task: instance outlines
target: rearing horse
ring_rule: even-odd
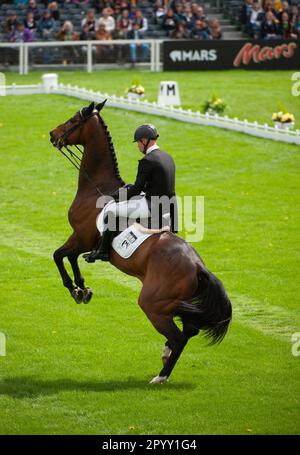
[[[157,331],[163,335],[167,340],[162,353],[163,369],[150,383],[163,383],[167,381],[182,351],[190,338],[198,334],[201,329],[210,340],[210,345],[221,342],[227,331],[232,315],[231,303],[220,280],[207,269],[197,252],[185,241],[171,232],[161,232],[148,237],[129,259],[123,259],[112,248],[110,258],[110,263],[126,274],[137,277],[143,285],[138,301],[140,306]],[[92,298],[92,291],[85,286],[77,261],[79,255],[92,249],[99,235],[96,228],[96,218],[100,211],[95,206],[99,195],[109,194],[125,184],[119,174],[115,151],[108,129],[99,113],[106,101],[96,106],[92,103],[78,112],[70,119],[50,132],[50,141],[61,151],[66,147],[73,145],[82,145],[84,149],[79,171],[78,191],[69,210],[69,221],[73,229],[73,233],[63,246],[54,252],[54,259],[61,275],[64,286],[68,288],[75,301],[87,303]],[[64,257],[68,258],[73,270],[75,287],[63,264]],[[175,316],[182,320],[182,331],[174,322]]]

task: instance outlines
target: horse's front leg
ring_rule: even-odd
[[[76,242],[73,234],[67,241],[66,243],[54,252],[53,257],[61,276],[64,285],[69,291],[71,295],[77,303],[82,303],[84,296],[84,291],[79,286],[77,287],[74,286],[73,281],[69,275],[64,265],[64,258],[70,255],[74,254],[77,248],[77,242]]]
[[[71,254],[73,255],[68,255],[68,259],[71,265],[73,271],[75,284],[77,285],[77,287],[83,291],[83,300],[82,298],[83,303],[88,304],[91,299],[93,295],[92,291],[89,287],[85,287],[85,281],[81,273],[78,263],[78,258],[79,254]]]

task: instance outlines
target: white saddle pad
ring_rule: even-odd
[[[154,234],[148,233],[143,233],[138,230],[133,224],[127,228],[117,236],[113,239],[112,246],[115,251],[123,258],[126,259],[132,256],[132,255],[143,242],[149,237]]]

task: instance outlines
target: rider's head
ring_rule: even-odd
[[[139,149],[142,153],[146,153],[147,149],[156,143],[157,137],[158,139],[159,135],[155,126],[150,124],[143,124],[137,128],[134,134],[134,142],[137,142]]]

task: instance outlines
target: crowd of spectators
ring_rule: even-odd
[[[242,7],[240,20],[244,31],[254,39],[300,39],[300,9],[298,5],[291,2],[278,0],[244,0],[244,3]]]
[[[145,2],[137,0],[59,0],[55,1],[15,0],[11,2],[0,0],[0,3],[12,3],[12,9],[7,11],[7,16],[1,25],[2,41],[16,42],[21,41],[28,42],[32,41],[61,40],[84,40],[137,39],[142,39],[150,36],[148,18],[161,33],[160,37],[165,37],[171,39],[219,39],[223,36],[218,20],[214,18],[208,18],[202,6],[194,1],[182,0],[148,0],[147,18],[143,13],[141,7]],[[80,6],[83,16],[79,27],[73,24],[72,15],[65,20],[61,20],[62,12],[71,4]],[[143,51],[146,56],[146,47],[143,45]],[[20,19],[21,14],[26,16]]]

